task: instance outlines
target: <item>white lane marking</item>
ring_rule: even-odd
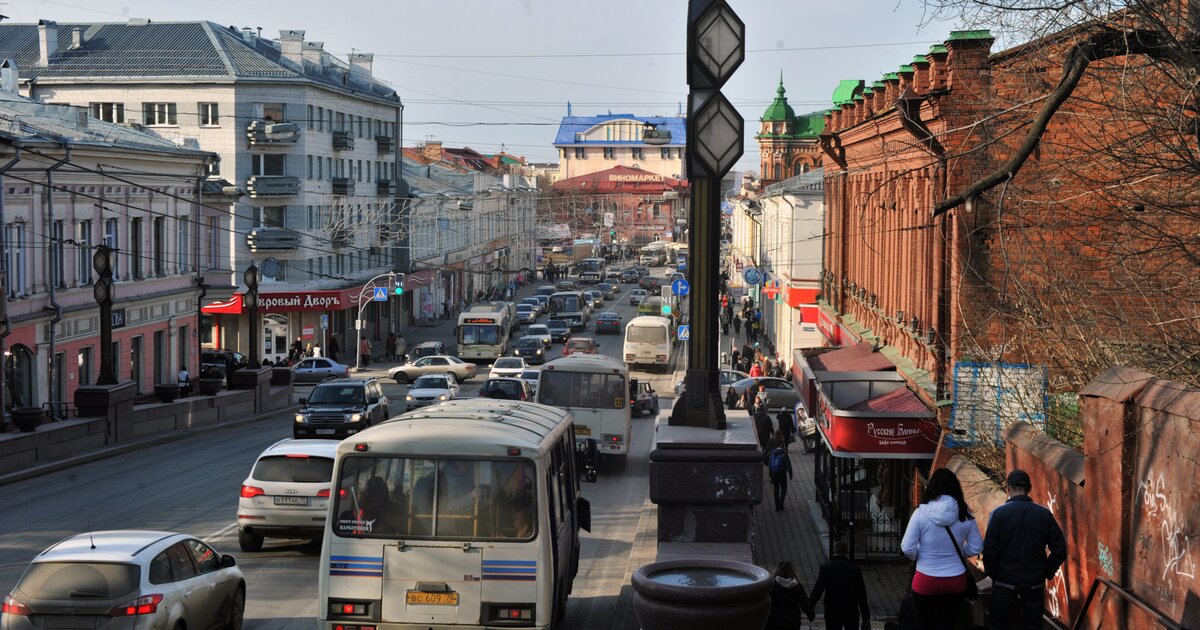
[[[228,533],[237,528],[238,524],[234,522],[222,528],[207,535],[203,540],[209,541],[214,540]]]

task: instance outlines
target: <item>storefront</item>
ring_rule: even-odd
[[[792,378],[802,396],[796,411],[799,417],[815,420],[820,442],[814,460],[817,498],[829,527],[831,541],[844,540],[849,545],[852,559],[896,559],[900,554],[900,541],[912,507],[910,492],[919,469],[926,472],[940,436],[935,414],[908,387],[891,362],[866,343],[847,347],[798,350],[794,352]]]

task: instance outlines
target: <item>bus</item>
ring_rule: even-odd
[[[488,311],[484,310],[469,310],[459,314],[457,332],[458,356],[465,360],[494,360],[505,355],[511,332],[511,326],[507,307],[499,310]]]
[[[631,319],[626,326],[623,348],[625,363],[630,366],[645,366],[650,369],[659,368],[665,371],[669,371],[672,355],[672,347],[674,339],[671,319],[659,316],[645,315]]]
[[[587,258],[577,263],[577,270],[581,282],[587,284],[596,284],[606,279],[607,275],[607,270],[605,261],[601,258]]]
[[[572,330],[583,330],[588,316],[584,298],[580,291],[560,291],[551,295],[548,304],[548,312],[552,318],[569,320]]]
[[[663,264],[665,260],[667,249],[667,243],[661,241],[657,241],[649,244],[639,249],[639,264],[648,267],[657,266]]]
[[[597,440],[600,454],[617,460],[619,466],[623,465],[629,452],[632,427],[631,421],[629,377],[627,366],[614,358],[597,354],[574,354],[547,362],[542,368],[537,387],[537,402],[570,411],[574,419],[577,439],[590,437]]]
[[[571,413],[527,402],[471,399],[450,401],[410,412],[366,430],[339,444],[334,465],[332,499],[321,546],[317,614],[321,630],[381,628],[423,630],[432,627],[509,627],[549,628],[562,618],[579,564],[580,529],[590,531],[590,504],[581,494],[577,462],[592,455],[577,453]],[[582,481],[595,481],[595,468],[586,468]]]

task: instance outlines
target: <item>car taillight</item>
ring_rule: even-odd
[[[318,492],[316,496],[320,498],[328,498],[332,495],[330,489],[323,489]]]
[[[660,361],[664,362],[668,359],[666,355],[657,355],[657,360]]]
[[[112,609],[109,614],[114,617],[147,615],[154,614],[157,610],[157,606],[163,599],[162,594],[152,594],[140,597],[129,603],[124,605],[118,606]]]
[[[33,613],[30,608],[10,595],[6,595],[3,601],[2,607],[0,607],[0,613],[18,616],[26,616]]]
[[[261,488],[247,485],[242,485],[240,494],[241,498],[253,498],[253,497],[265,495],[265,491]]]

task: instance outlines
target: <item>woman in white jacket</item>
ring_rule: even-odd
[[[906,556],[916,561],[916,571],[912,580],[913,598],[918,628],[929,630],[945,630],[954,628],[956,619],[963,602],[969,576],[955,548],[956,541],[964,556],[974,556],[982,551],[983,544],[978,527],[965,502],[960,482],[952,471],[941,467],[933,472],[925,489],[922,501],[909,520],[900,548]]]

